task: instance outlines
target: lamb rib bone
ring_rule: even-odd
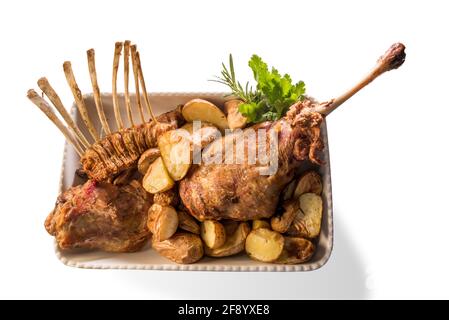
[[[140,57],[140,53],[136,51],[136,59],[138,75],[142,89],[142,93],[144,96],[144,100],[148,111],[151,116],[152,120],[156,123],[158,123],[158,121],[153,112],[153,109],[149,100],[149,96],[147,91],[141,63]]]
[[[112,90],[113,106],[115,118],[117,126],[117,130],[122,130],[124,129],[124,125],[121,116],[119,106],[117,91],[117,75],[118,71],[121,52],[123,47],[123,43],[121,42],[116,42],[115,45],[113,64],[112,86]]]
[[[131,52],[131,59],[133,71],[135,86],[136,104],[137,104],[141,120],[141,123],[145,123],[145,119],[143,111],[143,107],[141,101],[140,89],[139,80],[139,73],[137,63],[137,49],[136,45],[132,45],[130,46]]]
[[[127,40],[124,43],[124,89],[125,103],[129,122],[132,128],[133,127],[135,126],[134,121],[132,115],[131,105],[129,91],[129,67],[130,45],[131,41]]]
[[[85,124],[89,132],[94,139],[94,141],[99,141],[100,137],[91,120],[88,113],[84,100],[82,93],[78,86],[74,76],[70,61],[66,61],[63,65],[64,72],[69,86],[72,92],[76,105]]]
[[[27,93],[28,98],[40,109],[41,109],[46,116],[50,119],[63,134],[68,141],[72,144],[75,150],[80,157],[83,153],[83,150],[81,146],[78,141],[74,138],[67,128],[56,115],[48,103],[45,99],[38,95],[35,90],[31,89]]]
[[[98,84],[96,69],[95,62],[95,53],[94,49],[89,49],[87,52],[88,65],[91,82],[93,90],[94,98],[100,122],[107,136],[111,132],[104,110],[102,102],[100,90]]]
[[[43,77],[38,80],[38,86],[45,94],[53,104],[63,118],[66,122],[69,127],[71,128],[75,135],[81,143],[84,148],[89,148],[90,144],[87,139],[72,119],[68,112],[65,108],[59,96],[50,84],[47,78]]]

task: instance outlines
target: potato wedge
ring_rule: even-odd
[[[269,222],[265,220],[257,219],[252,221],[252,230],[255,230],[260,228],[264,228],[271,229],[271,226]]]
[[[178,232],[169,239],[162,241],[155,241],[153,238],[152,244],[152,248],[160,254],[165,257],[176,263],[181,264],[189,264],[194,263],[201,259],[204,253],[203,246],[202,242],[199,236],[191,233],[183,232]]]
[[[180,127],[188,132],[190,136],[190,140],[192,144],[199,145],[201,149],[205,148],[208,145],[214,141],[218,138],[222,136],[220,130],[212,124],[207,122],[201,122],[201,127],[194,130],[194,126],[192,122],[190,122]]]
[[[227,120],[225,115],[222,110],[210,102],[202,99],[193,99],[188,102],[183,106],[182,111],[183,116],[187,122],[191,122],[195,120],[209,122],[216,126],[222,130],[229,128]]]
[[[226,239],[226,235],[224,226],[220,222],[212,220],[206,220],[201,223],[201,237],[205,244],[208,248],[215,249],[221,247],[225,243]]]
[[[142,184],[145,190],[150,193],[154,193],[163,192],[168,190],[172,188],[175,184],[175,183],[169,174],[161,157],[159,157],[149,166],[148,170],[143,179]]]
[[[210,123],[206,122],[201,122],[201,128],[192,128],[194,127],[193,123],[189,122],[184,125],[180,128],[186,130],[189,134],[190,140],[191,142],[192,150],[198,150],[193,147],[199,146],[201,150],[214,141],[222,136],[222,135],[219,129]]]
[[[153,204],[150,208],[148,212],[148,217],[147,224],[148,228],[153,235],[153,238],[157,241],[163,241],[170,238],[176,231],[178,227],[178,215],[176,211],[173,207],[168,206],[164,206],[157,204]]]
[[[280,215],[276,215],[271,218],[271,228],[275,231],[281,233],[285,233],[289,228],[295,218],[300,211],[300,201],[297,199],[292,199],[285,202],[283,205],[284,212]]]
[[[317,237],[320,233],[322,216],[322,201],[321,197],[313,193],[306,193],[301,195],[299,199],[300,205],[300,211],[295,217],[288,230],[287,229],[287,234],[293,236],[297,236],[309,238],[313,238]]]
[[[214,249],[208,248],[206,245],[205,250],[205,254],[212,257],[224,257],[234,255],[239,253],[243,251],[245,247],[245,241],[250,231],[249,225],[245,222],[240,222],[233,234],[226,234],[226,242],[221,247]],[[233,228],[233,225],[228,225],[232,227],[224,228],[229,230]]]
[[[153,148],[146,150],[140,157],[138,163],[138,171],[143,175],[145,175],[151,163],[155,161],[160,155],[160,150],[157,148]]]
[[[307,172],[306,172],[299,178],[298,183],[295,190],[294,195],[295,198],[299,198],[302,194],[307,193],[314,193],[318,195],[321,195],[323,187],[322,185],[322,181],[320,176],[317,172],[313,171],[309,171]]]
[[[309,260],[313,255],[315,251],[315,247],[313,243],[308,240],[303,238],[289,237],[284,237],[284,248],[280,257],[276,259],[275,263],[284,264],[298,264],[303,263]]]
[[[192,122],[188,122],[184,124],[180,129],[184,129],[185,130],[191,135],[193,134],[193,124]],[[212,126],[213,125],[206,122],[201,122],[201,128],[205,126],[210,125]]]
[[[199,145],[202,149],[204,148],[211,143],[222,136],[220,132],[217,128],[213,126],[208,126],[210,127],[204,127],[197,131],[192,134],[192,143],[195,145]]]
[[[193,134],[193,122],[188,122],[184,124],[180,129],[184,129],[185,130],[191,135]],[[217,127],[213,124],[208,122],[202,121],[201,120],[201,124],[200,128],[212,127],[216,128]]]
[[[261,228],[251,231],[251,232],[246,239],[245,249],[249,257],[255,260],[265,262],[272,262],[279,258],[283,250],[284,246],[284,240],[283,236],[279,233],[265,228]]]
[[[229,100],[224,103],[224,108],[227,115],[227,119],[229,128],[232,129],[240,129],[245,127],[247,123],[247,118],[240,113],[238,109],[239,105],[243,103],[243,101],[238,99],[231,99],[233,100]]]
[[[163,160],[169,174],[176,181],[181,180],[187,173],[191,165],[192,160],[191,153],[191,145],[190,138],[186,131],[181,129],[177,129],[163,133],[158,139],[158,146]]]
[[[179,228],[186,231],[199,235],[201,231],[196,219],[191,216],[191,215],[184,211],[178,211]]]
[[[179,200],[180,201],[178,192],[176,188],[172,188],[172,189],[154,194],[153,202],[165,206],[171,206],[175,207],[179,204]]]

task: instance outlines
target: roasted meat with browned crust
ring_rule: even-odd
[[[200,220],[211,219],[230,219],[242,221],[254,219],[266,218],[272,216],[277,206],[279,194],[289,182],[293,179],[294,171],[303,161],[309,160],[315,163],[320,163],[318,151],[322,149],[323,144],[320,138],[320,126],[323,120],[322,115],[313,111],[311,100],[306,100],[292,106],[286,117],[274,122],[266,122],[249,128],[245,130],[266,130],[268,137],[271,131],[278,136],[278,169],[273,175],[260,175],[260,163],[250,164],[247,160],[248,154],[255,153],[260,144],[265,143],[267,150],[270,150],[270,143],[269,139],[251,144],[228,135],[212,143],[209,148],[213,150],[219,148],[218,144],[223,146],[220,150],[225,150],[230,143],[235,150],[239,149],[238,143],[244,143],[245,154],[242,164],[231,164],[225,163],[225,156],[222,157],[222,162],[218,164],[203,164],[191,169],[188,175],[180,184],[180,194],[183,204],[193,216]]]
[[[136,165],[140,155],[148,149],[156,146],[158,136],[170,130],[176,129],[184,123],[181,113],[178,109],[165,113],[157,117],[158,122],[152,121],[135,126],[113,133],[94,143],[86,150],[80,161],[84,171],[91,179],[98,181],[103,181],[116,175]]]
[[[277,205],[280,193],[283,189],[293,178],[293,172],[304,160],[319,164],[318,152],[323,146],[320,136],[320,125],[325,117],[376,78],[383,73],[400,67],[405,60],[405,46],[399,42],[389,48],[384,55],[379,58],[376,65],[369,74],[353,87],[335,99],[319,104],[306,99],[291,106],[286,116],[278,121],[260,124],[249,128],[244,131],[262,129],[268,132],[272,132],[279,136],[278,157],[278,170],[272,175],[261,175],[258,167],[259,163],[251,164],[246,160],[248,154],[255,154],[257,149],[265,144],[268,151],[270,147],[268,141],[258,141],[247,144],[239,138],[236,143],[232,136],[226,136],[212,143],[212,149],[216,146],[225,146],[239,151],[238,143],[243,143],[247,151],[244,155],[242,164],[228,164],[225,157],[217,164],[203,164],[192,168],[188,175],[180,184],[180,196],[184,205],[192,215],[201,220],[210,219],[220,219],[247,220],[265,218],[273,215]]]
[[[142,187],[139,182],[133,181],[129,184],[119,187],[112,184],[95,182],[89,179],[85,184],[70,188],[59,196],[55,208],[46,219],[45,226],[48,232],[55,237],[58,245],[62,249],[72,249],[76,248],[99,249],[111,252],[132,252],[140,250],[149,238],[149,232],[146,225],[148,209],[152,203],[151,197]]]

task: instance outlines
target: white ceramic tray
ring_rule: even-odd
[[[250,259],[243,253],[235,256],[217,259],[205,257],[197,263],[189,265],[178,265],[159,255],[147,245],[142,251],[134,253],[109,253],[97,251],[76,250],[66,251],[60,250],[55,243],[56,254],[60,261],[69,266],[82,268],[103,269],[132,269],[165,270],[219,271],[308,271],[315,270],[323,266],[329,258],[332,250],[333,240],[332,195],[331,187],[330,164],[326,124],[323,122],[322,135],[325,146],[324,155],[325,164],[318,168],[323,178],[323,213],[322,230],[317,243],[317,249],[313,257],[309,262],[298,265],[280,265],[257,262]],[[193,98],[202,98],[210,101],[219,106],[223,105],[224,99],[222,93],[150,93],[150,99],[156,115],[174,109],[178,104],[182,104]],[[79,159],[72,147],[66,143],[64,154],[60,185],[61,192],[81,182],[74,172],[79,166]],[[102,98],[106,115],[112,128],[116,128],[113,116],[112,99],[110,94],[103,94]],[[92,95],[85,95],[86,105],[97,129],[100,130],[100,126],[97,120],[95,104]],[[86,131],[82,122],[74,107],[72,107],[72,113],[78,126]],[[122,120],[127,119],[124,108],[122,108]],[[124,107],[124,100],[121,94],[120,99],[120,106]],[[139,119],[137,112],[134,108],[134,120]],[[131,100],[134,106],[134,95]]]

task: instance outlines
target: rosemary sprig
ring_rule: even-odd
[[[240,82],[236,80],[235,72],[232,55],[231,53],[229,56],[229,70],[223,62],[222,67],[221,76],[215,76],[216,79],[208,80],[215,82],[223,84],[227,86],[231,89],[231,93],[226,96],[232,95],[237,97],[246,103],[250,103],[258,99],[258,93],[253,90],[252,86],[249,85],[248,81],[243,89],[243,87]]]

